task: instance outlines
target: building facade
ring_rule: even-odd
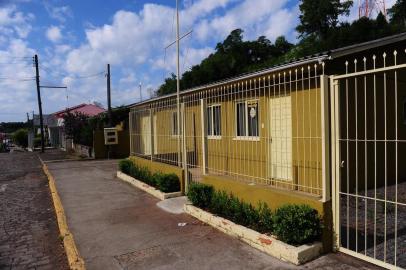
[[[318,210],[324,219],[323,243],[326,252],[334,248],[388,268],[406,268],[406,259],[403,254],[406,248],[406,166],[402,166],[406,159],[406,33],[378,40],[335,50],[216,83],[182,91],[178,102],[175,94],[152,99],[132,105],[130,116],[130,155],[146,164],[176,171],[183,170],[185,190],[191,181],[208,183],[219,189],[225,190],[255,205],[260,201],[265,202],[272,208],[288,203],[306,203]]]

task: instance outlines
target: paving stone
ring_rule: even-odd
[[[0,186],[7,185],[5,190],[0,192],[0,269],[39,269],[39,265],[44,269],[69,269],[65,253],[62,244],[59,239],[59,232],[54,211],[51,197],[47,183],[47,179],[42,171],[41,164],[35,153],[23,153],[17,152],[12,154],[8,153],[0,154]]]

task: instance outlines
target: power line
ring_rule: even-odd
[[[56,75],[54,74],[58,74],[59,77],[68,77],[71,79],[76,80],[81,79],[85,79],[94,77],[101,76],[105,74],[105,72],[104,70],[96,73],[94,74],[81,75],[77,76],[78,75],[73,76],[69,74],[66,73],[64,74],[54,71],[53,71],[49,69],[44,66],[40,66],[40,69],[42,69],[47,72]]]

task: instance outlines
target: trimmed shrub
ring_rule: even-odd
[[[298,245],[315,241],[315,240],[319,239],[321,232],[321,221],[317,211],[309,206],[307,205],[286,205],[277,209],[274,215],[273,222],[274,233],[280,240],[289,244]]]
[[[119,170],[124,173],[129,175],[130,174],[130,170],[133,165],[133,164],[130,160],[126,159],[124,159],[119,161]]]
[[[147,167],[141,167],[136,164],[128,159],[124,159],[119,162],[119,167],[120,171],[131,176],[132,177],[149,185],[157,188],[163,192],[173,192],[180,191],[180,182],[178,176],[174,174],[168,174],[158,173],[152,174]]]
[[[258,209],[259,218],[258,227],[258,231],[262,233],[269,233],[273,231],[273,214],[271,210],[266,203],[259,202]]]
[[[188,199],[192,202],[192,204],[198,207],[205,209],[209,207],[211,203],[212,198],[214,191],[213,187],[211,186],[200,183],[191,183],[189,187],[189,190],[187,194]]]
[[[175,174],[168,174],[156,173],[154,176],[155,183],[159,189],[163,192],[168,192],[166,193],[180,191],[180,182],[178,176]]]

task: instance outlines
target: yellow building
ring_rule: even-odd
[[[406,260],[399,259],[399,247],[404,241],[406,226],[406,133],[406,34],[339,49],[323,54],[207,85],[180,92],[179,109],[175,94],[155,98],[134,104],[130,113],[130,144],[132,159],[156,170],[174,171],[183,176],[185,190],[191,180],[211,184],[217,189],[225,190],[255,205],[260,201],[265,202],[273,209],[287,203],[306,203],[318,210],[324,220],[323,244],[326,252],[334,246],[338,249],[384,266],[402,265],[406,268]],[[377,252],[385,245],[385,256],[381,258]],[[392,249],[388,248],[389,243],[398,243]],[[394,213],[387,214],[390,207]],[[387,224],[396,221],[396,226]]]

